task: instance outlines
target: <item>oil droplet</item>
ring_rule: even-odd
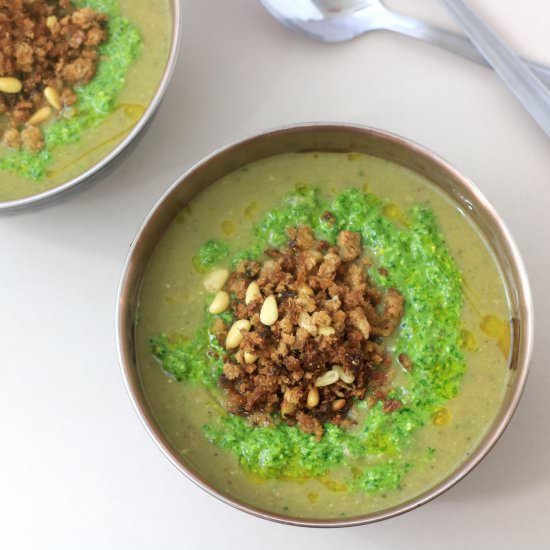
[[[321,484],[329,490],[335,492],[347,492],[347,486],[340,482],[333,479],[327,478],[320,478],[319,481]]]
[[[235,226],[233,222],[229,220],[224,220],[221,224],[221,228],[224,235],[229,236],[231,236],[235,231]]]
[[[404,226],[408,228],[408,221],[406,217],[398,206],[392,203],[387,203],[382,209],[382,214],[386,217],[393,220],[398,222]]]
[[[474,335],[471,331],[464,329],[461,334],[462,344],[463,348],[468,351],[473,352],[477,350],[477,343],[476,339]]]
[[[283,475],[278,478],[279,479],[288,482],[296,483],[297,484],[301,485],[306,483],[309,479],[310,478],[302,477],[294,477],[291,475]]]
[[[500,319],[493,315],[487,315],[482,320],[480,324],[481,330],[487,335],[495,339],[499,348],[500,348],[506,359],[509,355],[510,345],[510,325],[507,321]]]
[[[244,211],[245,216],[248,218],[253,218],[256,214],[258,210],[259,206],[257,202],[253,201],[247,205]]]
[[[266,482],[268,480],[264,478],[263,478],[252,472],[247,471],[246,473],[246,477],[250,483],[254,484],[255,485],[260,485]]]
[[[306,192],[308,188],[308,186],[306,183],[302,182],[296,182],[295,185],[295,189],[298,193],[302,193],[302,194]]]
[[[176,217],[176,219],[175,220],[178,225],[184,224],[186,220],[186,213],[184,212],[180,212]]]
[[[200,257],[197,255],[192,258],[192,263],[193,267],[197,273],[203,273],[206,271],[203,265],[202,264]]]
[[[53,177],[58,174],[62,172],[71,166],[76,164],[89,155],[102,148],[106,146],[110,143],[117,140],[128,133],[134,126],[136,124],[133,122],[122,130],[104,141],[93,147],[84,151],[81,155],[76,158],[72,159],[70,163],[49,171],[47,173],[47,177]]]
[[[125,115],[133,121],[139,120],[145,111],[145,106],[138,104],[121,104],[120,106],[123,110]]]
[[[307,494],[307,498],[309,502],[313,504],[319,501],[319,494],[316,492],[310,492]]]
[[[435,426],[444,426],[448,424],[451,420],[451,414],[449,410],[445,407],[441,407],[433,414],[432,421]]]
[[[361,153],[355,152],[349,152],[347,156],[348,160],[351,161],[357,160],[361,158]]]
[[[109,138],[85,151],[75,159],[72,159],[71,163],[47,172],[47,177],[53,177],[67,169],[92,153],[98,150],[128,133],[133,128],[135,124],[143,115],[145,111],[145,106],[138,104],[120,104],[117,108],[117,110],[122,109],[125,115],[131,120],[131,124]],[[71,118],[77,114],[77,110],[73,108],[65,108],[62,115],[66,118]]]
[[[183,343],[189,340],[189,338],[183,333],[178,331],[174,331],[170,333],[169,332],[167,339],[169,344],[175,345]]]

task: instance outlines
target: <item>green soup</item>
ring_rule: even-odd
[[[10,201],[38,194],[58,186],[83,173],[103,158],[120,143],[141,118],[156,92],[167,63],[172,37],[172,18],[171,3],[167,0],[74,0],[75,6],[89,6],[97,11],[109,14],[109,40],[100,47],[101,60],[96,75],[88,85],[77,89],[78,100],[69,116],[61,116],[42,126],[45,137],[46,147],[37,154],[11,150],[0,143],[0,201]]]
[[[402,167],[363,154],[309,153],[280,155],[248,165],[211,185],[177,216],[156,248],[143,281],[137,322],[137,362],[144,390],[157,422],[190,467],[209,480],[215,488],[246,503],[268,510],[308,518],[347,517],[380,510],[406,501],[440,481],[467,457],[486,431],[502,401],[507,380],[507,360],[510,334],[508,301],[498,268],[485,243],[464,216],[425,179]],[[210,297],[202,288],[204,273],[216,266],[232,266],[241,258],[260,258],[265,247],[284,245],[286,227],[310,224],[318,237],[331,241],[342,228],[361,232],[365,249],[384,270],[370,269],[369,274],[381,288],[397,287],[404,294],[407,306],[397,335],[385,342],[394,357],[391,395],[403,401],[403,408],[384,414],[380,403],[368,407],[365,401],[356,404],[351,412],[356,425],[347,430],[327,424],[321,441],[283,423],[267,427],[250,427],[243,418],[226,414],[217,381],[221,364],[206,353],[213,344],[206,328],[213,317],[204,311]],[[408,373],[394,359],[402,352],[409,354],[415,367]],[[327,227],[320,216],[327,208],[336,216],[336,226]]]

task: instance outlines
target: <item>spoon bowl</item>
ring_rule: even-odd
[[[427,42],[454,53],[482,65],[489,66],[484,58],[466,36],[427,23],[419,19],[403,15],[388,9],[382,0],[259,0],[265,9],[277,20],[290,29],[304,34],[310,38],[324,43],[335,43],[348,41],[370,32],[382,30],[390,31]],[[550,87],[550,67],[532,62],[525,62],[541,81]]]
[[[291,29],[302,32],[312,38],[324,42],[342,42],[350,40],[371,31],[386,29],[392,13],[386,9],[380,0],[345,0],[341,1],[329,0],[260,0],[269,13],[279,21]]]

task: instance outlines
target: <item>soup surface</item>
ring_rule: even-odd
[[[510,332],[507,296],[496,263],[482,239],[461,212],[424,179],[403,167],[364,154],[309,153],[281,155],[253,163],[219,180],[196,197],[174,220],[155,250],[145,274],[137,317],[136,340],[138,367],[145,393],[159,426],[189,466],[221,492],[263,509],[300,517],[321,518],[349,517],[387,508],[407,500],[436,484],[466,458],[486,431],[499,408],[506,387]],[[320,238],[332,238],[319,223],[319,214],[327,208],[335,214],[339,228],[361,232],[365,249],[385,271],[368,270],[379,287],[397,286],[405,297],[405,313],[398,334],[385,342],[395,358],[404,351],[413,359],[412,371],[407,371],[394,359],[392,394],[405,405],[387,414],[379,404],[357,403],[350,413],[356,424],[347,430],[328,424],[320,441],[287,424],[251,428],[243,418],[225,413],[223,395],[216,383],[221,364],[207,360],[208,336],[202,327],[212,318],[205,311],[211,297],[203,288],[204,271],[221,266],[230,267],[244,253],[258,257],[267,245],[282,245],[286,227],[309,223]]]
[[[138,122],[155,94],[165,69],[172,38],[172,21],[171,6],[169,0],[74,0],[76,6],[91,6],[95,11],[109,14],[109,39],[100,49],[101,58],[96,75],[89,84],[77,90],[78,99],[70,118],[57,118],[44,125],[46,148],[35,155],[25,151],[13,151],[0,143],[0,201],[8,201],[38,194],[58,186],[85,172],[115,148]]]

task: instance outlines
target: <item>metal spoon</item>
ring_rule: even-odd
[[[540,81],[512,50],[479,19],[462,0],[443,0],[443,2],[465,30],[470,39],[520,102],[546,134],[550,138],[550,94]]]
[[[489,65],[467,37],[424,22],[418,19],[396,13],[386,8],[381,0],[259,0],[269,13],[282,23],[293,30],[302,32],[312,39],[324,42],[340,42],[347,41],[371,31],[380,30],[391,31],[431,43],[480,64]],[[530,62],[528,67],[544,82],[550,86],[550,67]]]

